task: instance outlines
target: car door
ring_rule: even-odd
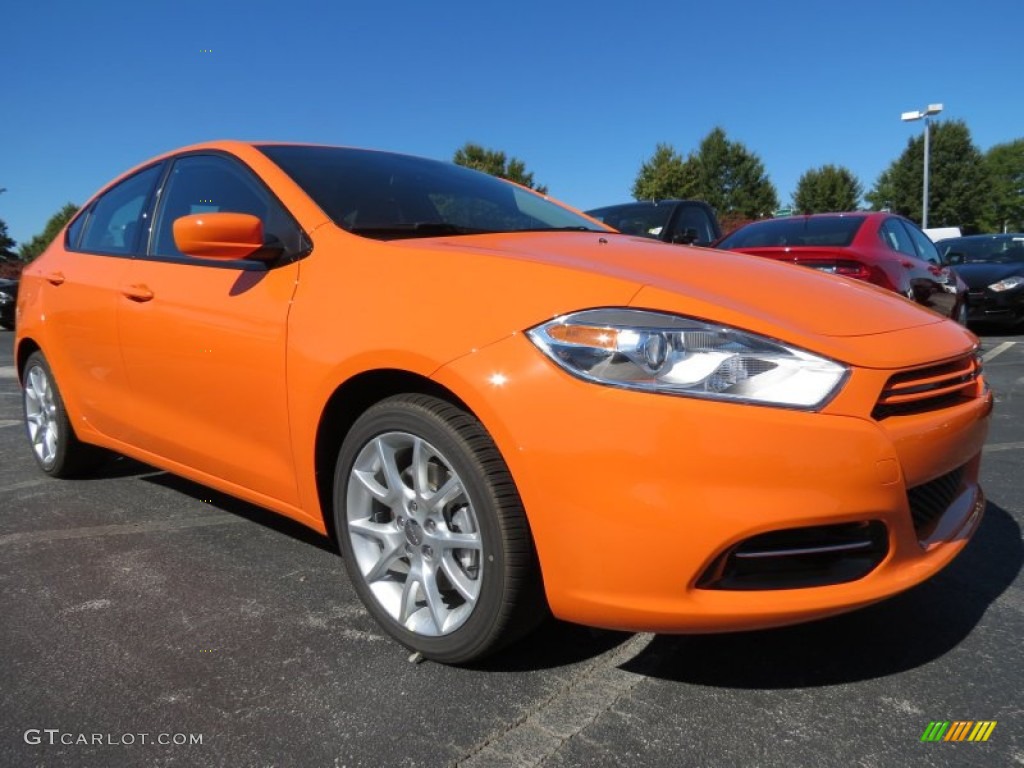
[[[254,214],[262,220],[266,235],[293,242],[299,227],[256,176],[232,156],[211,154],[189,154],[174,159],[164,180],[146,255],[134,261],[125,280],[127,300],[122,303],[119,318],[121,349],[132,394],[130,409],[134,416],[133,443],[154,455],[275,500],[296,505],[297,494],[288,428],[286,365],[287,316],[299,273],[298,259],[287,259],[271,265],[256,261],[219,261],[188,257],[177,249],[173,234],[173,220],[188,214],[228,211]]]
[[[128,384],[119,348],[116,316],[124,277],[131,268],[131,258],[137,250],[141,232],[149,226],[148,210],[164,165],[157,163],[120,181],[97,197],[73,220],[63,240],[53,244],[45,278],[53,288],[46,293],[44,350],[78,431],[94,430],[117,440],[125,439],[133,418],[121,407],[128,397]]]
[[[937,286],[934,276],[929,273],[926,262],[921,260],[910,234],[900,218],[894,216],[885,219],[880,226],[879,233],[885,245],[900,265],[900,280],[897,290],[922,305],[935,308],[933,295]]]
[[[908,232],[915,246],[919,257],[926,265],[927,277],[922,279],[928,281],[929,293],[929,306],[947,317],[954,317],[958,301],[956,277],[942,262],[938,249],[927,235],[911,222],[903,220],[902,223]]]

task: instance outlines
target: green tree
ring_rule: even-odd
[[[1024,139],[1018,139],[1011,142],[994,146],[985,153],[984,162],[990,186],[990,195],[984,213],[983,222],[985,231],[1024,231]]]
[[[717,126],[701,142],[698,148],[683,161],[670,145],[658,143],[654,156],[642,165],[632,188],[636,199],[678,197],[702,199],[714,207],[721,219],[753,219],[768,215],[779,206],[777,192],[771,183],[759,158],[741,143],[729,141],[723,129]]]
[[[653,156],[643,162],[632,187],[633,197],[638,200],[652,200],[693,197],[695,192],[695,180],[693,167],[688,165],[670,144],[658,143]]]
[[[39,256],[49,245],[75,214],[78,210],[78,205],[68,202],[61,209],[48,220],[42,233],[36,235],[26,243],[21,244],[18,255],[23,262],[30,262]]]
[[[17,277],[21,270],[22,264],[17,258],[14,248],[16,244],[14,239],[9,235],[7,223],[0,219],[0,278],[12,278]]]
[[[16,243],[14,239],[9,235],[8,226],[4,220],[0,219],[0,260],[8,260],[17,258],[16,254],[14,250]]]
[[[825,165],[819,168],[808,170],[799,179],[794,199],[796,209],[801,213],[839,212],[857,210],[863,193],[863,188],[856,176],[848,169],[841,166]]]
[[[779,205],[777,192],[768,177],[761,160],[741,143],[729,141],[723,129],[717,126],[701,142],[697,151],[689,156],[687,164],[691,166],[696,182],[694,196],[706,201],[722,216],[756,218],[771,214]]]
[[[980,226],[986,203],[989,199],[988,178],[982,155],[972,141],[969,130],[963,121],[935,122],[931,127],[929,175],[929,227],[958,226],[966,230],[975,230]],[[865,197],[875,211],[886,207],[921,224],[923,182],[923,134],[910,139],[904,152],[878,178],[873,188]]]
[[[547,190],[546,186],[535,184],[533,173],[527,171],[524,162],[514,157],[509,158],[503,151],[488,149],[471,142],[467,142],[456,151],[453,158],[455,164],[477,170],[521,184],[542,194],[546,194]]]

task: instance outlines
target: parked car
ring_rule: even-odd
[[[10,330],[14,329],[15,325],[15,312],[19,281],[15,279],[0,278],[0,327]]]
[[[721,237],[721,229],[712,207],[703,201],[670,199],[655,201],[639,201],[608,206],[585,211],[591,216],[625,234],[638,235],[676,244],[707,246]]]
[[[102,446],[259,504],[336,538],[355,590],[380,625],[400,642],[433,659],[454,664],[478,658],[525,632],[546,614],[599,627],[666,632],[726,631],[790,624],[852,610],[910,588],[946,567],[976,531],[985,505],[977,477],[992,404],[970,331],[881,290],[749,256],[665,245],[616,233],[528,189],[450,164],[387,153],[335,147],[214,142],[160,156],[128,172],[95,195],[22,277],[15,345],[29,444],[41,470],[57,478],[88,471]]]
[[[968,320],[1013,325],[1024,323],[1024,233],[1011,233],[968,236],[941,240],[937,245],[944,262],[952,266],[968,286]]]
[[[966,284],[942,262],[935,244],[912,222],[900,216],[882,212],[855,212],[851,213],[823,213],[757,221],[738,229],[715,244],[717,248],[734,250],[814,268],[826,272],[869,282],[903,295],[939,313],[966,323]]]

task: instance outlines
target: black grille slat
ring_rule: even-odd
[[[876,419],[934,411],[961,403],[975,396],[977,381],[981,373],[981,366],[974,355],[965,355],[958,360],[897,373],[890,377],[878,399],[872,415]]]
[[[937,522],[961,492],[963,484],[964,468],[961,467],[922,485],[907,490],[907,495],[913,523],[919,539],[924,540],[933,532]]]

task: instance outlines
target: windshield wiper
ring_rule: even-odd
[[[469,235],[494,233],[494,230],[481,229],[459,226],[443,222],[417,222],[412,224],[400,224],[380,226],[355,226],[348,229],[352,233],[379,239],[395,239],[425,237],[433,237],[451,235]]]
[[[596,232],[608,232],[607,230],[597,229],[581,225],[572,225],[574,226],[552,227],[536,227],[507,230],[510,232],[560,232],[573,231]]]

